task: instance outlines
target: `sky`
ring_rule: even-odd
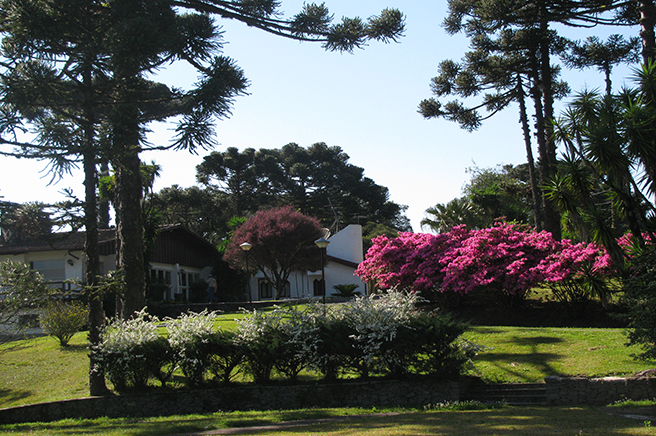
[[[349,163],[364,168],[364,176],[389,189],[391,201],[408,207],[406,212],[414,231],[428,231],[419,227],[426,209],[461,196],[461,189],[470,180],[469,167],[491,168],[501,164],[521,164],[527,160],[516,108],[512,107],[485,122],[481,128],[470,134],[447,120],[426,120],[417,111],[420,101],[430,97],[430,79],[436,75],[439,62],[447,59],[460,60],[469,47],[465,35],[448,36],[441,24],[447,12],[446,0],[326,0],[337,22],[342,16],[367,18],[387,7],[399,8],[406,17],[406,30],[399,42],[386,44],[372,41],[362,50],[356,49],[352,54],[325,51],[319,43],[299,42],[275,36],[235,21],[219,19],[224,39],[223,54],[234,59],[249,80],[248,95],[235,98],[231,117],[216,121],[217,152],[229,148],[279,148],[292,142],[304,147],[320,142],[339,147],[350,156]],[[32,201],[51,203],[63,199],[62,189],[69,188],[83,198],[82,174],[79,170],[49,186],[50,176],[42,171],[47,163],[13,158],[0,158],[0,194],[4,200],[21,203]],[[174,184],[184,187],[195,185],[195,168],[208,153],[201,150],[197,156],[186,152],[144,152],[141,156],[144,163],[154,161],[162,167],[162,174],[155,184],[156,191]],[[193,71],[176,64],[157,72],[156,80],[187,90],[197,80]],[[564,74],[573,91],[603,87],[603,78],[595,69]],[[156,145],[167,145],[173,136],[172,124],[157,123],[150,126],[149,141]],[[577,40],[593,34],[605,39],[609,33],[622,33],[616,29],[598,28],[571,34]],[[300,11],[303,1],[283,0],[281,10],[286,18]],[[630,85],[628,68],[617,68],[613,86]],[[624,31],[631,36],[637,36],[638,27]]]

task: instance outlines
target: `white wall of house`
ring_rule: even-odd
[[[361,225],[350,225],[329,238],[330,243],[325,250],[327,255],[350,262],[359,263],[363,261],[362,229]],[[355,275],[353,267],[341,264],[336,261],[328,261],[325,266],[326,297],[330,297],[335,291],[332,286],[344,284],[359,284],[358,292],[365,294],[365,284]],[[321,280],[322,272],[318,271],[293,271],[289,278],[289,294],[284,297],[293,299],[300,298],[321,298],[321,294],[315,295],[313,282]],[[265,280],[263,272],[257,272],[250,280],[251,297],[253,301],[266,300],[275,297],[275,289],[269,294],[262,295]]]
[[[62,282],[69,280],[75,280],[80,281],[84,278],[85,270],[85,260],[83,251],[52,250],[54,251],[41,251],[11,255],[0,255],[0,261],[9,259],[10,260],[25,263],[41,273],[47,282],[51,282],[53,286],[71,288],[71,285],[62,285]],[[115,255],[100,256],[101,265],[101,269],[104,274],[115,269]]]

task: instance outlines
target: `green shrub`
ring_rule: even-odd
[[[360,294],[360,292],[355,290],[360,286],[356,284],[340,284],[332,287],[338,292],[331,295],[342,297],[346,297],[350,298]]]
[[[167,319],[169,335],[168,341],[174,353],[176,362],[182,370],[186,378],[186,383],[190,386],[198,386],[202,384],[205,373],[209,368],[213,342],[216,340],[216,330],[214,323],[218,313],[205,311],[199,313],[187,313],[176,319]]]
[[[44,308],[40,318],[41,326],[47,334],[59,340],[60,346],[66,346],[75,333],[83,329],[88,324],[88,309],[84,303],[78,301],[68,302],[59,300],[55,300],[48,303]]]
[[[467,325],[456,321],[447,314],[433,313],[422,313],[411,317],[408,322],[398,329],[395,340],[391,342],[390,351],[396,358],[389,360],[396,365],[390,367],[390,372],[396,375],[402,375],[412,372],[420,374],[426,374],[439,378],[451,378],[459,376],[466,364],[470,363],[475,354],[477,347],[459,338],[466,329]]]
[[[168,341],[159,335],[157,326],[158,320],[146,314],[145,308],[134,318],[127,320],[115,319],[108,324],[103,332],[101,342],[97,347],[98,367],[93,370],[102,371],[117,391],[121,392],[132,389],[137,390],[147,387],[149,379],[153,377],[163,380],[162,368],[171,362],[171,353]]]
[[[282,325],[285,321],[284,311],[276,310],[266,313],[255,311],[248,316],[238,321],[238,330],[236,342],[243,347],[245,371],[250,374],[256,383],[265,383],[270,381],[273,369],[277,365],[281,365],[281,360],[289,357],[289,339],[283,330]]]
[[[215,335],[213,340],[208,344],[209,348],[209,370],[214,376],[218,380],[224,383],[229,383],[239,372],[239,367],[244,359],[244,349],[236,341],[236,333],[231,331],[219,330]]]
[[[630,275],[624,282],[624,295],[622,301],[628,309],[629,329],[629,345],[641,345],[643,352],[636,356],[641,359],[656,359],[656,246],[650,244],[642,252],[631,260]]]

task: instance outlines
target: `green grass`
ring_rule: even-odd
[[[648,420],[627,418],[608,413],[610,408],[576,407],[471,407],[447,407],[436,409],[421,410],[403,409],[367,410],[359,409],[324,409],[293,411],[239,412],[137,419],[133,418],[81,420],[67,420],[50,423],[33,423],[0,426],[0,434],[42,436],[87,435],[133,435],[146,436],[153,435],[192,434],[238,427],[251,427],[274,426],[267,428],[245,428],[241,434],[274,436],[279,435],[306,434],[331,436],[360,435],[392,436],[409,435],[454,435],[465,436],[510,435],[534,436],[589,435],[602,436],[639,435],[656,435],[656,425],[652,426]],[[281,424],[296,421],[293,425]]]
[[[88,396],[88,378],[89,363],[86,343],[87,333],[83,332],[77,334],[72,338],[67,347],[61,348],[57,340],[50,337],[43,337],[0,344],[0,407],[5,407],[42,402],[62,400]]]
[[[629,375],[655,366],[654,362],[635,361],[631,354],[638,354],[639,348],[626,346],[627,338],[624,329],[574,328],[481,327],[472,327],[464,334],[465,338],[479,345],[486,347],[475,359],[476,371],[472,373],[490,382],[540,382],[548,375],[586,376],[593,377],[620,375]]]

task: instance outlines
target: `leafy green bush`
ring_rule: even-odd
[[[46,304],[40,318],[41,326],[47,334],[59,340],[60,346],[66,346],[75,333],[83,329],[88,322],[88,309],[84,303],[78,301],[68,302],[60,300],[54,300]]]
[[[411,317],[408,322],[399,328],[395,340],[391,342],[391,353],[396,357],[391,361],[396,365],[390,367],[390,372],[397,375],[402,375],[412,372],[429,375],[439,378],[458,377],[465,367],[466,363],[470,362],[478,349],[475,345],[469,343],[459,338],[466,331],[467,325],[456,321],[447,314],[433,313],[422,313]]]
[[[350,298],[360,294],[360,292],[355,290],[360,286],[356,284],[340,284],[332,287],[338,292],[331,295],[342,297],[346,297]]]
[[[244,359],[244,349],[236,341],[236,333],[231,331],[223,330],[219,330],[214,336],[213,340],[208,344],[209,348],[209,371],[219,380],[224,383],[229,383],[239,372],[239,367]]]
[[[287,353],[288,339],[282,330],[281,325],[284,321],[284,312],[278,309],[268,313],[259,312],[255,310],[248,316],[238,321],[238,330],[236,342],[243,347],[245,369],[253,378],[256,383],[265,383],[270,381],[273,369],[281,358]]]
[[[636,356],[641,359],[656,359],[656,246],[650,245],[644,249],[642,253],[637,255],[631,260],[630,275],[624,282],[624,291],[623,302],[629,310],[628,316],[629,322],[629,345],[641,345],[643,352]]]

